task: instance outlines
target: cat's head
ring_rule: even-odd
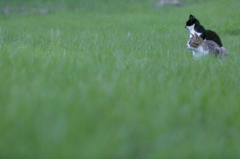
[[[187,30],[191,30],[189,29],[194,28],[195,25],[200,25],[200,22],[194,17],[196,16],[194,16],[191,14],[190,13],[189,19],[186,23],[185,27]]]
[[[203,38],[199,37],[195,32],[194,36],[193,34],[191,34],[192,36],[188,41],[186,47],[189,51],[190,50],[196,51],[199,46],[202,45],[203,40],[201,39]]]

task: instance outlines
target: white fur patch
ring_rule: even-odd
[[[202,57],[200,56],[205,55],[209,53],[208,51],[204,50],[203,46],[199,46],[195,51],[195,53],[193,50],[193,56],[199,58],[197,57]]]
[[[186,27],[190,32],[190,38],[192,37],[191,33],[192,34],[194,35],[195,33],[199,36],[202,34],[200,33],[199,33],[194,30],[195,24],[191,25],[193,26],[186,26]]]
[[[199,37],[201,34],[202,33],[199,33],[194,30],[195,24],[191,25],[193,26],[186,26],[186,27],[190,32],[190,39],[192,37],[192,33],[194,36],[195,32]],[[201,51],[196,50],[194,51],[193,52],[193,56],[197,58],[201,57],[204,53],[204,55],[206,54]],[[186,48],[190,50],[192,49]]]

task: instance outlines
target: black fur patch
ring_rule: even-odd
[[[221,47],[223,46],[220,38],[215,32],[210,30],[207,30],[203,32],[200,36],[202,39],[211,40],[215,42]]]
[[[198,25],[200,25],[200,23],[194,16],[190,14],[189,19],[186,23],[186,26],[192,26],[193,24]]]
[[[214,31],[209,30],[205,30],[205,29],[200,23],[194,16],[190,14],[189,19],[186,23],[186,26],[193,26],[191,25],[195,24],[194,29],[196,32],[201,33],[200,37],[204,40],[206,39],[207,40],[211,40],[215,42],[221,47],[223,46],[220,38]]]

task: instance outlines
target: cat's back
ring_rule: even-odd
[[[202,39],[206,40],[204,39],[209,40],[211,40],[215,42],[215,44],[216,42],[218,46],[221,47],[223,46],[220,38],[217,34],[218,33],[214,33],[216,32],[209,30],[207,30],[201,35]]]
[[[205,40],[207,41],[203,41],[204,47],[205,45],[205,48],[209,54],[213,54],[214,55],[219,56],[221,57],[222,55],[227,56],[227,52],[225,48],[223,47],[219,47],[219,45],[215,42],[211,40]]]
[[[211,40],[207,40],[203,41],[204,45],[208,47],[210,51],[211,50],[215,48],[220,48],[218,44],[215,42]]]

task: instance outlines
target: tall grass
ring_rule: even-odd
[[[239,55],[239,9],[239,1],[222,1],[209,1],[189,5],[178,8],[172,7],[158,9],[142,5],[151,1],[130,3],[126,9],[105,8],[107,10],[69,10],[46,15],[30,14],[12,14],[0,16],[1,37],[0,53],[0,158],[6,159],[13,158],[126,158],[239,158],[239,138],[240,122],[239,115],[240,93],[239,84],[240,78]],[[184,48],[190,33],[184,27],[190,13],[195,15],[199,19],[206,29],[211,29],[217,32],[221,38],[224,46],[229,52],[229,59],[221,60],[207,56],[195,61],[190,52]]]

